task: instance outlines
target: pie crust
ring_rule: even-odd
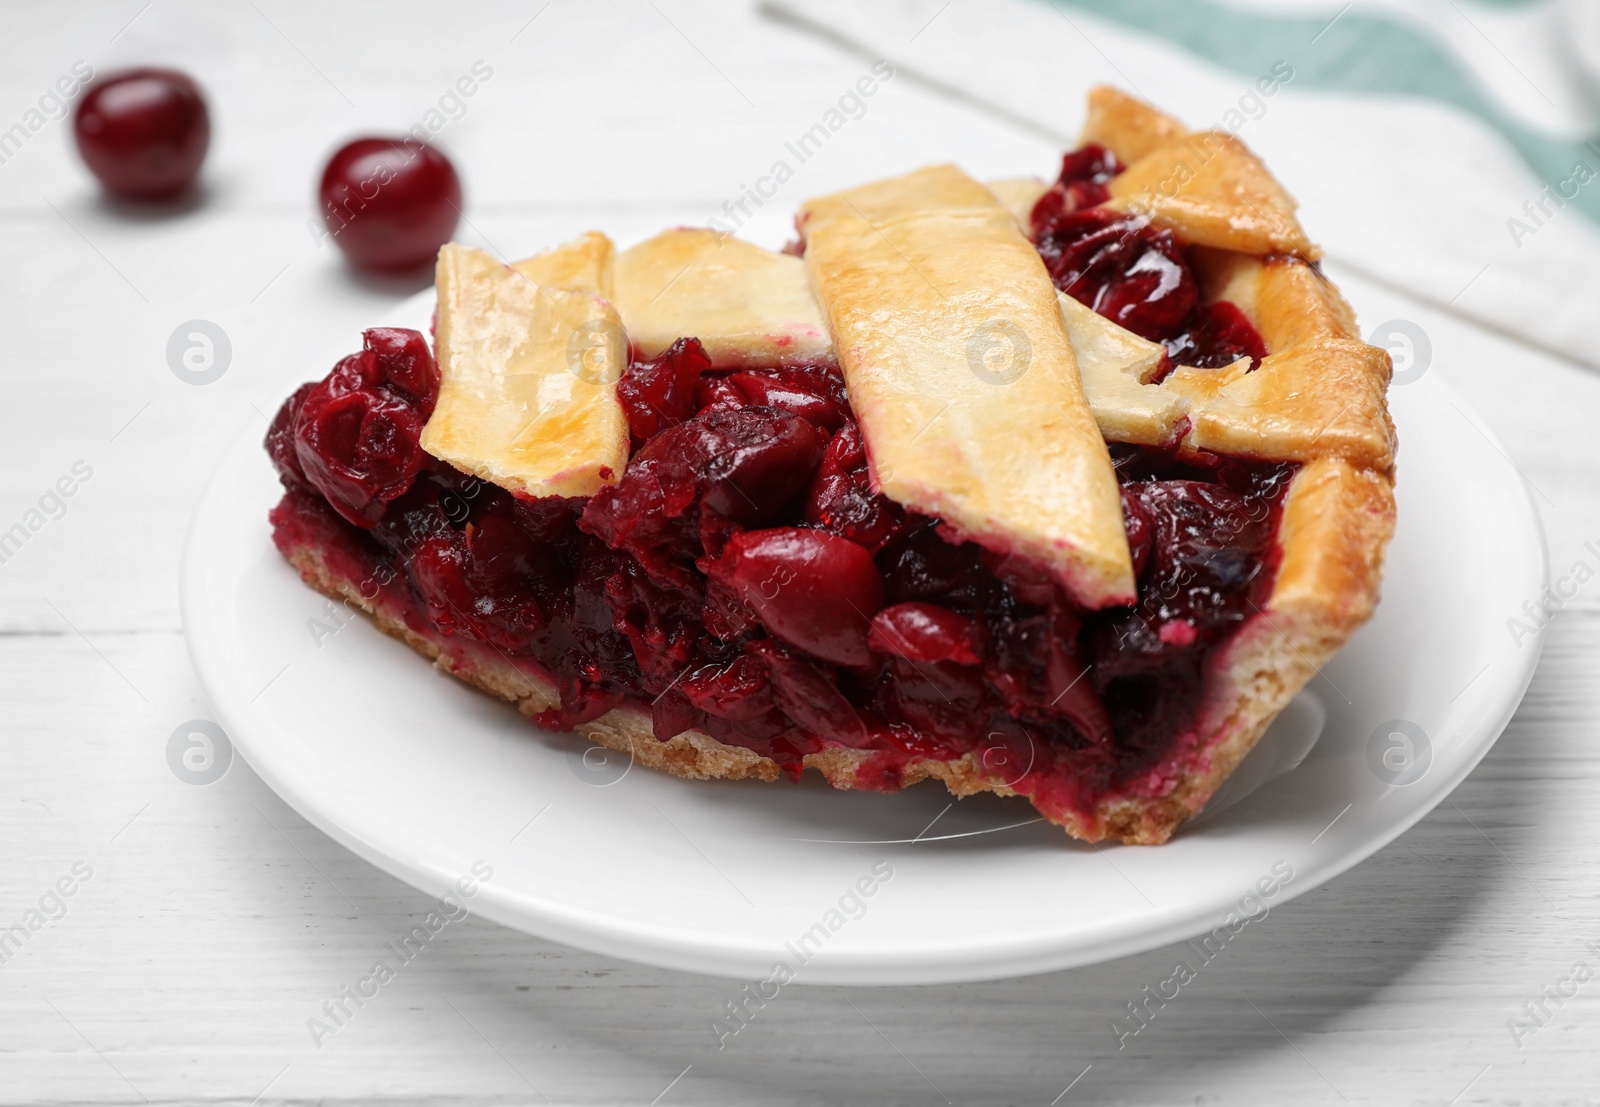
[[[537,284],[477,249],[450,242],[441,249],[437,268],[438,310],[435,345],[442,379],[437,405],[422,434],[421,446],[428,454],[507,489],[534,496],[589,496],[620,475],[628,459],[628,426],[615,390],[627,351],[621,321],[614,307],[597,293]],[[560,268],[559,264],[523,263],[523,268]]]
[[[776,253],[706,228],[680,228],[666,231],[617,255],[614,300],[626,323],[630,341],[642,357],[655,357],[685,335],[699,338],[714,366],[801,364],[831,357],[832,347],[826,325],[808,284],[804,263],[798,257]]]
[[[1016,180],[985,187],[947,166],[808,203],[802,221],[816,316],[797,295],[798,261],[724,241],[709,232],[670,232],[617,256],[598,234],[516,266],[498,279],[462,247],[445,248],[455,276],[529,310],[621,323],[644,348],[695,329],[674,325],[651,306],[673,293],[659,282],[676,257],[711,258],[707,287],[723,290],[682,310],[704,310],[709,332],[727,336],[717,356],[768,358],[785,335],[814,353],[836,346],[882,487],[894,498],[925,505],[972,536],[1028,534],[1018,503],[1050,513],[1049,488],[1000,453],[984,453],[986,438],[1037,442],[1018,410],[995,406],[949,340],[998,319],[1020,326],[1034,351],[1028,419],[1048,422],[1065,445],[1054,481],[1081,481],[1096,509],[1058,520],[1083,558],[1052,561],[1088,604],[1132,594],[1119,518],[1102,439],[1299,463],[1282,504],[1275,575],[1265,602],[1208,660],[1198,712],[1156,770],[1085,811],[1050,816],[1070,834],[1091,842],[1163,843],[1206,803],[1290,700],[1373,612],[1394,517],[1394,435],[1384,399],[1391,369],[1387,354],[1361,341],[1348,305],[1320,272],[1288,196],[1237,138],[1192,135],[1175,120],[1110,88],[1093,91],[1083,140],[1110,148],[1135,176],[1112,190],[1112,204],[1168,226],[1188,245],[1206,297],[1235,303],[1264,339],[1268,355],[1251,371],[1248,359],[1218,371],[1177,367],[1162,381],[1152,345],[1056,296],[1018,227],[1043,184]],[[309,584],[368,612],[380,628],[435,660],[438,667],[535,715],[557,705],[555,685],[534,669],[469,638],[412,629],[392,597],[368,589],[310,542],[282,546]],[[645,709],[624,706],[575,728],[585,737],[650,767],[693,779],[779,779],[778,762],[693,730],[661,742]],[[599,436],[575,468],[567,455],[539,462],[545,480],[506,484],[496,458],[449,454],[451,358],[473,367],[459,379],[516,391],[483,366],[495,335],[464,335],[447,313],[443,279],[438,343],[445,387],[423,443],[430,453],[506,486],[530,490],[600,481],[611,439]],[[900,781],[942,780],[953,794],[1016,794],[973,754],[911,761]],[[803,758],[836,788],[855,788],[870,751],[833,748]],[[1139,189],[1199,148],[1213,154],[1170,198]],[[937,432],[920,425],[935,396],[958,410]],[[1015,478],[1028,500],[991,500],[995,481]],[[913,439],[925,430],[941,448],[923,451]],[[890,331],[868,323],[874,312],[889,312]]]
[[[953,166],[939,166],[806,203],[797,222],[806,243],[806,263],[823,307],[880,490],[895,502],[951,523],[972,540],[1029,557],[1056,571],[1070,592],[1091,609],[1132,602],[1136,592],[1114,470],[1082,389],[1054,287],[1037,252],[992,192]]]

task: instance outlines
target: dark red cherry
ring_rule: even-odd
[[[1186,333],[1166,341],[1169,359],[1175,363],[1204,368],[1220,368],[1231,364],[1241,357],[1250,357],[1254,369],[1267,354],[1264,340],[1246,315],[1233,302],[1217,301],[1197,310]]]
[[[307,397],[319,388],[319,383],[305,383],[282,404],[271,422],[265,441],[267,452],[287,487],[306,484],[306,476],[299,460],[295,443],[296,424]]]
[[[903,521],[902,511],[885,497],[873,491],[863,441],[857,424],[849,421],[830,440],[803,504],[802,517],[808,522],[860,544],[875,554],[891,541],[901,528]]]
[[[977,625],[973,620],[948,608],[924,602],[907,602],[884,608],[874,617],[868,642],[875,652],[923,663],[953,662],[965,665],[979,665]]]
[[[1151,547],[1146,571],[1148,587],[1143,606],[1161,622],[1179,618],[1206,627],[1244,618],[1250,585],[1261,570],[1261,557],[1273,538],[1272,508],[1267,499],[1249,496],[1219,484],[1187,480],[1137,482],[1126,486],[1129,500],[1137,504],[1151,528]]]
[[[1124,169],[1113,152],[1100,145],[1091,143],[1064,154],[1058,182],[1064,186],[1104,186]],[[1095,203],[1102,202],[1105,197],[1101,196]],[[1086,203],[1078,206],[1092,206]]]
[[[474,571],[485,586],[501,592],[534,587],[556,577],[553,552],[533,539],[520,524],[513,502],[508,498],[493,501],[466,526],[465,537],[474,562]]]
[[[364,348],[374,354],[384,384],[417,406],[424,420],[431,416],[436,400],[440,383],[439,370],[426,340],[420,332],[411,329],[379,327],[366,330],[363,334]]]
[[[75,108],[73,128],[76,142],[84,162],[109,192],[124,198],[147,201],[169,201],[185,191],[197,176],[209,146],[210,126],[206,103],[196,82],[181,71],[155,68],[140,68],[111,74],[94,84]]]
[[[336,152],[323,172],[319,192],[324,222],[341,250],[357,267],[380,272],[397,272],[415,269],[432,261],[440,247],[449,239],[459,221],[462,195],[459,179],[449,160],[432,147],[407,139],[373,137],[354,140]]]
[[[915,726],[923,738],[953,740],[967,747],[981,740],[989,722],[989,711],[984,709],[989,695],[981,673],[960,664],[941,662],[930,663],[891,659],[887,669],[893,679],[884,686],[885,697],[896,715]]]
[[[749,400],[733,381],[729,377],[710,376],[701,378],[696,387],[695,398],[695,408],[702,413],[715,410],[733,410],[749,405]]]
[[[1121,499],[1125,531],[1129,547],[1135,578],[1141,577],[1148,562],[1153,538],[1153,529],[1142,505],[1139,492],[1124,485],[1121,490]]]
[[[359,526],[371,527],[390,502],[405,493],[420,470],[424,459],[418,443],[423,423],[413,406],[378,390],[358,390],[335,395],[314,391],[305,398],[296,426],[297,455],[304,475],[342,515]]]
[[[468,577],[471,564],[470,553],[458,535],[429,537],[416,545],[409,567],[412,581],[428,609],[430,616],[445,634],[471,629],[470,618],[476,605],[476,598]]]
[[[744,371],[733,373],[730,378],[752,404],[770,406],[793,412],[828,432],[838,431],[851,417],[841,389],[838,398],[830,394],[829,381],[818,372],[819,381],[808,381],[796,370],[784,375],[772,372]]]
[[[702,505],[721,517],[752,526],[773,519],[807,486],[827,443],[827,435],[806,420],[774,408],[748,407],[730,411],[714,410],[657,436],[636,457],[658,463],[665,472],[686,468],[696,479]]]
[[[1056,286],[1105,317],[1154,342],[1171,338],[1181,331],[1198,299],[1197,286],[1172,231],[1157,227],[1141,216],[1128,215],[1091,207],[1062,216],[1038,240],[1038,249]]]
[[[708,567],[710,575],[733,588],[773,636],[820,659],[842,665],[861,666],[872,660],[867,640],[872,618],[883,605],[884,582],[870,555],[862,546],[820,530],[781,527],[734,534],[719,560]]]
[[[812,734],[823,736],[852,748],[864,748],[870,739],[869,731],[853,704],[817,666],[793,654],[771,641],[761,640],[747,644],[747,652],[762,659],[770,676],[775,699],[789,717]]]
[[[321,492],[339,513],[359,527],[372,528],[390,504],[409,489],[426,460],[419,444],[421,429],[434,408],[439,380],[438,368],[420,332],[396,328],[374,328],[364,333],[364,349],[341,360],[323,380],[301,388],[283,405],[269,428],[266,446],[286,484],[308,483]]]
[[[632,436],[639,442],[647,441],[663,429],[686,421],[697,412],[696,393],[701,376],[711,367],[711,360],[698,340],[692,337],[677,340],[668,349],[651,359],[632,361],[616,385],[616,394],[628,418]]]
[[[708,664],[683,677],[678,686],[692,706],[713,716],[734,721],[751,721],[768,715],[775,707],[771,686],[764,667],[756,657],[743,654],[724,664]]]
[[[1064,217],[1076,211],[1104,203],[1110,196],[1109,183],[1123,168],[1114,155],[1103,146],[1089,144],[1065,154],[1058,182],[1040,197],[1031,213],[1031,225],[1035,238],[1051,232]]]

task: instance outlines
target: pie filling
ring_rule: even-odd
[[[1056,287],[1127,330],[1167,348],[1167,371],[1178,364],[1216,369],[1250,356],[1253,369],[1267,353],[1263,340],[1243,312],[1229,301],[1201,304],[1197,281],[1173,232],[1153,225],[1147,218],[1097,207],[1110,197],[1107,184],[1122,168],[1113,154],[1094,143],[1065,154],[1060,178],[1037,202],[1032,213],[1032,235]]]
[[[1275,567],[1278,515],[1294,466],[1112,444],[1139,598],[1133,606],[1084,612],[1041,565],[981,547],[876,493],[841,371],[832,363],[717,370],[693,336],[650,359],[634,356],[616,386],[633,438],[630,458],[618,481],[586,499],[520,497],[429,457],[417,443],[440,382],[426,339],[415,331],[376,329],[322,381],[301,387],[276,414],[266,444],[288,491],[270,516],[282,551],[314,550],[333,574],[435,644],[461,639],[555,683],[561,703],[535,721],[563,731],[624,705],[649,711],[660,740],[694,729],[770,758],[795,779],[806,755],[841,746],[865,752],[856,785],[892,792],[913,763],[976,754],[977,770],[1031,799],[1047,816],[1087,811],[1110,795],[1160,793],[1165,761],[1192,740],[1207,661],[1266,601]],[[1062,179],[1035,208],[1035,239],[1057,286],[1128,329],[1166,345],[1172,364],[1212,366],[1265,355],[1259,334],[1232,304],[1201,304],[1184,251],[1169,233],[1136,218],[1096,209],[1116,161],[1095,146],[1067,154]]]

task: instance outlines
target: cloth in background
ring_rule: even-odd
[[[1594,336],[1600,303],[1600,108],[1584,62],[1600,52],[1594,3],[1385,0],[1343,4],[1312,0],[1225,4],[1209,0],[928,0],[866,6],[843,0],[767,0],[765,11],[895,65],[898,71],[993,105],[999,115],[1071,141],[1082,120],[1084,92],[1098,82],[1118,85],[1199,127],[1227,127],[1256,150],[1301,203],[1302,221],[1332,259],[1435,304],[1564,357],[1600,368],[1600,344]],[[1262,96],[1256,82],[1276,74],[1274,94]]]

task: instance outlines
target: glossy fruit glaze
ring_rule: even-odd
[[[266,442],[288,491],[272,516],[281,549],[318,549],[347,580],[399,611],[415,631],[435,638],[457,636],[555,680],[563,705],[538,721],[563,730],[625,704],[648,710],[662,739],[694,727],[772,758],[795,777],[806,754],[841,746],[872,752],[858,772],[858,786],[893,791],[913,761],[977,753],[984,771],[1054,812],[1083,811],[1110,790],[1135,788],[1192,723],[1206,657],[1262,603],[1271,578],[1277,509],[1291,469],[1212,459],[1185,466],[1156,451],[1113,447],[1140,593],[1136,606],[1086,614],[1038,565],[960,540],[936,520],[908,512],[873,491],[867,456],[836,365],[714,371],[698,342],[686,338],[655,359],[635,358],[618,386],[637,446],[619,482],[587,500],[521,499],[426,457],[415,442],[434,400],[438,374],[420,333],[377,329],[323,381],[303,387],[279,411]]]
[[[170,69],[142,68],[110,74],[94,83],[76,107],[73,122],[74,137],[83,160],[110,193],[129,199],[157,202],[171,200],[183,193],[196,178],[209,147],[210,127],[206,103],[196,82],[184,73]]]
[[[1125,328],[1166,347],[1169,363],[1208,368],[1227,366],[1242,357],[1252,358],[1252,369],[1268,351],[1244,313],[1227,300],[1203,304],[1187,254],[1170,230],[1154,226],[1147,218],[1098,206],[1110,198],[1109,183],[1122,168],[1111,153],[1100,146],[1089,145],[1065,155],[1061,177],[1037,202],[1032,213],[1032,235],[1056,287]]]
[[[351,141],[335,153],[326,166],[318,189],[323,219],[336,244],[355,266],[377,272],[403,272],[431,264],[441,246],[449,240],[460,218],[462,195],[459,179],[451,161],[433,147],[410,139],[371,137]]]

